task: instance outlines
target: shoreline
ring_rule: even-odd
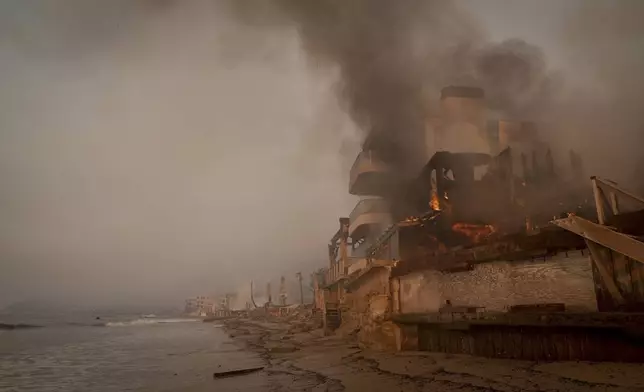
[[[264,371],[268,376],[271,384],[276,387],[276,391],[287,390],[292,392],[303,391],[327,391],[332,392],[348,390],[338,381],[326,376],[314,368],[301,367],[292,361],[294,354],[305,353],[318,339],[324,337],[321,329],[298,326],[282,320],[276,320],[244,318],[219,320],[228,336],[246,349],[259,355],[265,365]]]
[[[644,364],[569,362],[540,363],[536,362],[485,358],[462,355],[411,351],[395,352],[374,351],[361,346],[354,337],[340,334],[325,336],[320,328],[313,328],[311,322],[276,318],[239,318],[220,321],[224,330],[234,341],[259,354],[266,366],[264,370],[277,390],[300,391],[414,391],[502,391],[506,392],[525,391],[609,391],[613,392],[644,391]]]
[[[20,323],[14,324],[4,323],[0,323],[0,330],[9,331],[17,330],[32,329],[39,328],[43,328],[43,326],[39,325]]]

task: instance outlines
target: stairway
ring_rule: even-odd
[[[340,326],[341,322],[341,313],[339,309],[335,308],[327,308],[325,313],[326,323],[327,328],[333,330],[337,329]]]

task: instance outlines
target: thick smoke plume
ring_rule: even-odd
[[[487,104],[493,117],[542,122],[541,136],[556,150],[562,153],[572,148],[581,152],[589,172],[622,180],[632,180],[632,165],[641,164],[642,155],[637,147],[642,143],[644,126],[640,112],[644,97],[644,78],[640,75],[644,64],[643,36],[644,3],[636,0],[626,0],[613,3],[597,0],[569,2],[565,7],[551,7],[563,20],[563,29],[556,36],[565,58],[563,69],[553,72],[542,48],[518,38],[496,43],[487,38],[485,26],[455,2],[435,0],[356,0],[351,2],[328,0],[313,1],[275,0],[258,7],[256,2],[235,1],[229,6],[240,20],[257,28],[277,27],[295,28],[312,63],[338,69],[338,96],[363,135],[376,135],[369,145],[406,172],[427,158],[422,154],[425,122],[435,114],[440,87],[457,84],[481,87],[486,91]]]
[[[438,114],[439,89],[452,84],[484,87],[493,116],[550,122],[541,131],[551,145],[582,151],[588,173],[619,180],[642,178],[635,168],[642,166],[644,70],[644,3],[640,0],[568,0],[561,2],[538,2],[545,10],[534,24],[534,35],[551,35],[543,50],[524,37],[511,38],[535,2],[520,2],[461,0],[461,4],[480,11],[473,15],[452,0],[163,0],[67,0],[63,4],[27,0],[0,3],[0,85],[0,170],[1,244],[0,305],[30,296],[108,302],[165,302],[171,298],[232,289],[240,280],[259,279],[325,264],[320,245],[338,226],[329,216],[348,212],[356,200],[346,194],[347,167],[341,168],[336,146],[346,130],[361,129],[358,138],[376,134],[374,146],[406,176],[416,174],[417,165],[426,159],[424,133],[427,119]],[[505,29],[507,41],[491,40],[486,33],[494,35]],[[346,149],[347,165],[356,158],[353,144]],[[562,71],[553,73],[548,60],[554,60]],[[476,18],[495,15],[486,26]],[[510,8],[522,16],[503,17]]]
[[[553,73],[548,69],[543,51],[538,47],[518,39],[511,39],[498,44],[487,44],[473,53],[472,64],[478,79],[473,82],[484,88],[487,94],[487,104],[489,109],[500,112],[501,116],[517,119],[534,120],[543,115],[549,110],[560,87],[559,81]]]
[[[556,87],[547,67],[541,50],[518,39],[497,44],[487,42],[482,28],[474,18],[453,2],[426,0],[365,0],[347,1],[325,0],[319,1],[277,0],[258,7],[257,2],[233,1],[230,6],[234,14],[247,24],[262,27],[287,26],[296,28],[303,46],[313,63],[337,67],[339,75],[338,95],[353,119],[364,135],[370,134],[369,145],[383,158],[396,165],[402,174],[413,174],[425,159],[425,124],[436,108],[435,101],[441,88],[451,84],[464,84],[483,87],[488,95],[490,108],[502,116],[534,117],[545,109]]]
[[[644,142],[644,116],[641,111],[644,104],[644,53],[642,49],[644,42],[644,3],[637,0],[626,0],[615,2],[590,0],[580,2],[580,7],[571,11],[561,34],[570,65],[570,71],[566,75],[570,85],[553,116],[562,124],[558,137],[569,144],[574,143],[585,153],[586,163],[594,174],[604,175],[625,183],[630,188],[644,192],[644,180],[641,174],[641,168],[644,163],[642,149]]]

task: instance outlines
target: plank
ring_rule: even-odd
[[[607,259],[603,253],[603,249],[597,244],[591,241],[586,241],[591,254],[591,259],[597,269],[604,284],[604,286],[610,294],[614,301],[622,305],[625,301],[614,280],[612,274],[610,274],[606,267]]]
[[[240,369],[234,370],[221,372],[217,372],[213,373],[213,378],[219,379],[221,378],[225,378],[238,376],[245,375],[260,371],[264,369],[264,367],[255,367],[253,368]]]
[[[552,222],[558,226],[577,234],[586,239],[623,254],[644,264],[644,242],[639,241],[627,235],[617,232],[606,226],[600,225],[577,216],[572,215],[566,218],[555,220]]]
[[[620,187],[616,184],[610,181],[602,179],[598,177],[593,177],[590,179],[599,184],[607,187],[614,192],[626,197],[644,204],[644,198],[636,195]]]

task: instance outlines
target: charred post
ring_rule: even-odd
[[[525,153],[521,153],[521,162],[523,177],[523,182],[524,184],[529,182],[530,181],[532,176],[531,175],[530,170],[528,166],[527,159]]]
[[[554,162],[550,148],[548,148],[546,154],[545,161],[546,159],[546,174],[548,178],[553,179],[556,177]]]
[[[542,173],[539,163],[537,153],[537,151],[533,150],[532,153],[532,176],[533,180],[535,183],[540,182]]]

